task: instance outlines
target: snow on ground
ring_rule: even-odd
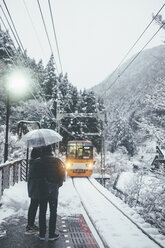
[[[27,212],[30,200],[29,202],[29,200],[27,192],[27,184],[24,182],[21,182],[17,183],[8,189],[5,190],[1,199],[2,206],[0,208],[0,225],[4,220],[5,222],[5,218],[12,216],[10,215],[27,216]]]
[[[77,178],[75,182],[77,188],[81,196],[83,203],[88,210],[88,212],[93,221],[95,226],[106,243],[111,247],[116,248],[120,247],[121,248],[151,248],[151,247],[155,248],[159,246],[152,242],[148,237],[143,234],[141,230],[136,227],[131,221],[120,212],[101,195],[92,187],[91,188],[88,181],[81,178]],[[150,225],[144,226],[146,225],[145,221],[130,208],[119,199],[112,194],[104,188],[93,179],[91,179],[97,188],[106,195],[106,196],[110,201],[114,202],[117,207],[122,210],[123,213],[129,216],[131,215],[131,219],[133,219],[135,223],[141,222],[140,224],[146,231],[150,231],[150,234],[153,234],[157,241],[163,243],[162,237],[156,229],[153,229]]]
[[[27,217],[27,213],[30,201],[30,198],[28,198],[27,187],[27,183],[25,182],[19,182],[12,186],[8,189],[5,189],[4,193],[1,199],[1,203],[2,205],[0,208],[0,225],[4,220],[5,222],[5,218],[12,216],[10,215],[15,215]],[[67,180],[59,190],[58,215],[64,215],[69,216],[75,214],[81,214],[81,205],[80,200],[75,190],[72,185],[72,181],[69,177]]]
[[[59,194],[58,209],[58,213],[59,215],[63,215],[68,216],[76,214],[81,214],[82,212],[80,199],[79,198],[76,191],[72,185],[72,181],[71,178],[67,178],[66,183],[65,181],[63,185],[60,189]]]
[[[165,247],[165,236],[161,235],[156,228],[153,228],[150,224],[146,223],[142,217],[133,209],[131,208],[121,200],[115,196],[105,188],[100,185],[96,180],[92,179],[91,178],[92,183],[110,200],[111,201],[125,214],[136,223],[147,233],[160,243],[161,243],[162,246]]]
[[[124,193],[128,194],[129,195],[131,191],[131,188],[133,191],[133,186],[135,189],[135,186],[137,191],[139,187],[139,202],[144,195],[146,195],[147,196],[155,194],[159,195],[161,192],[163,188],[164,182],[164,178],[161,180],[153,175],[148,175],[130,172],[122,172],[119,177],[116,184],[116,188]],[[135,193],[134,191],[134,195],[135,197]]]
[[[28,198],[27,187],[27,183],[25,182],[19,182],[4,191],[4,193],[1,199],[1,203],[2,205],[0,208],[0,225],[4,220],[5,222],[5,218],[12,216],[10,215],[15,215],[27,217],[27,213],[30,201],[30,198]],[[60,187],[59,192],[58,213],[60,215],[64,216],[64,215],[68,216],[76,214],[81,214],[81,205],[80,200],[73,186],[72,187],[72,182],[70,178],[68,178],[64,183],[62,187]]]
[[[29,199],[27,193],[27,184],[24,182],[19,182],[9,189],[6,189],[1,200],[2,205],[0,208],[0,224],[5,221],[5,218],[14,215],[19,216],[23,216],[27,217],[27,212],[29,204]],[[60,189],[59,195],[58,214],[62,216],[68,216],[76,214],[80,214],[83,213],[80,200],[75,189],[72,184],[72,181],[69,177]],[[101,214],[102,211],[96,203],[95,209],[94,207],[88,203],[90,210],[93,214],[95,220],[95,223],[100,232],[103,234],[105,233],[108,237],[107,240],[111,240],[119,235],[120,230],[108,230],[107,218]],[[122,208],[122,210],[128,214],[133,218],[135,222],[141,223],[142,226],[147,225],[148,230],[150,229],[150,225],[149,227],[137,213],[131,209],[107,190],[104,188],[93,179],[91,179],[100,190],[107,195],[110,199],[114,201],[117,206]],[[154,235],[159,236],[159,240],[165,243],[162,237],[156,231],[152,229],[151,232],[155,231]],[[94,199],[98,196],[92,195],[92,199]],[[127,223],[124,227],[127,233]],[[135,247],[130,242],[130,248]],[[111,239],[109,239],[109,236],[112,232]],[[123,243],[122,245],[117,248],[124,247]],[[136,237],[136,230],[134,234]],[[156,243],[154,247],[157,247]],[[115,220],[114,221],[115,224]]]

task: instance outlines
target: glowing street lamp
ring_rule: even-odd
[[[27,80],[23,74],[19,74],[15,73],[16,74],[10,75],[9,80],[10,80],[8,86],[9,91],[12,91],[10,92],[14,91],[18,94],[19,94],[25,91],[27,86]]]
[[[8,159],[8,141],[9,125],[10,107],[10,95],[11,93],[18,94],[22,94],[26,89],[28,84],[28,80],[25,74],[20,71],[13,71],[12,73],[8,75],[7,80],[7,96],[6,113],[6,124],[5,139],[4,156],[4,161],[5,163]]]

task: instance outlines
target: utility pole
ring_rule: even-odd
[[[105,152],[105,126],[103,121],[103,130],[101,138],[101,170],[102,184],[103,185],[105,186],[105,182],[104,178],[105,174],[105,155],[106,157]]]
[[[60,101],[59,86],[59,79],[57,82],[57,92],[56,107],[56,130],[59,134],[60,132],[60,119],[59,118],[60,108],[59,99]],[[59,155],[59,149],[60,149],[59,145],[60,145],[58,141],[58,157]]]

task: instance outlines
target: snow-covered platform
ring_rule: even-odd
[[[46,236],[46,241],[40,241],[37,234],[35,235],[28,235],[24,234],[27,220],[24,217],[12,216],[12,218],[8,218],[1,226],[0,247],[7,248],[51,248],[82,248],[86,247],[99,248],[99,247],[88,226],[82,214],[73,216],[66,217],[62,217],[58,216],[57,223],[57,230],[60,234],[60,238],[56,241],[48,241]]]

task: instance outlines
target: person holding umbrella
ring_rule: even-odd
[[[37,204],[38,201],[39,209],[39,240],[45,240],[46,230],[46,216],[47,206],[49,202],[50,215],[49,220],[49,235],[48,239],[53,241],[59,238],[59,234],[55,233],[56,227],[58,197],[59,187],[61,187],[65,179],[65,169],[63,162],[58,158],[54,157],[51,145],[48,145],[59,141],[63,137],[52,130],[45,129],[40,129],[31,131],[25,135],[22,139],[28,147],[32,146],[33,147],[38,146],[39,148],[42,144],[40,157],[35,159],[35,163],[31,166],[31,170],[29,172],[29,178],[31,178],[28,183],[28,192],[30,197],[34,197],[33,198]],[[45,133],[45,138],[43,137]],[[56,141],[54,140],[56,136]],[[54,138],[52,137],[54,134]]]

